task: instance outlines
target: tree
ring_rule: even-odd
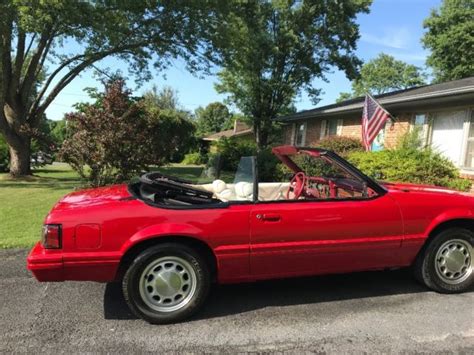
[[[178,94],[176,90],[169,86],[165,86],[160,90],[154,85],[151,90],[145,92],[144,97],[145,102],[150,105],[150,107],[158,108],[162,110],[182,110],[181,106],[179,102]]]
[[[49,120],[50,132],[51,138],[54,143],[56,147],[60,148],[67,135],[67,123],[65,119],[60,120],[56,121]]]
[[[232,128],[233,124],[233,117],[232,113],[228,110],[227,106],[222,103],[218,102],[214,102],[209,104],[204,108],[199,106],[195,111],[197,130],[198,135],[202,135],[201,136],[221,131]]]
[[[459,79],[472,76],[474,75],[474,2],[471,0],[444,0],[439,10],[433,10],[428,18],[424,21],[423,26],[427,30],[422,40],[423,46],[432,52],[427,59],[427,64],[433,68],[433,73],[435,77],[435,81],[440,82]]]
[[[341,92],[336,100],[336,103],[339,103],[348,100],[352,98],[352,94],[348,92]]]
[[[360,71],[360,76],[352,82],[352,93],[341,93],[339,98],[335,101],[339,102],[354,97],[358,97],[364,95],[368,92],[377,95],[396,90],[406,89],[412,87],[426,84],[425,80],[426,76],[421,72],[420,68],[396,59],[392,56],[382,53],[376,57],[363,65]]]
[[[180,162],[186,153],[195,146],[196,140],[194,136],[195,130],[195,126],[191,119],[191,113],[183,108],[179,101],[177,91],[167,85],[160,90],[154,87],[149,91],[145,93],[141,102],[147,114],[155,119],[159,125],[161,130],[168,133],[169,136],[163,141],[166,145],[171,138],[171,146],[175,148],[169,150],[166,159],[171,162]]]
[[[319,91],[312,86],[314,78],[325,78],[325,74],[336,67],[344,71],[349,78],[355,78],[360,61],[353,53],[359,36],[358,26],[355,22],[358,13],[368,11],[371,0],[324,1],[274,1],[259,1],[239,2],[227,17],[220,32],[226,35],[222,40],[227,44],[222,46],[222,70],[219,74],[219,83],[215,86],[219,92],[229,94],[228,99],[232,102],[247,116],[251,118],[259,150],[267,147],[274,123],[274,118],[291,105],[298,94],[305,90],[315,100]]]
[[[213,36],[219,2],[206,1],[182,2],[153,0],[147,1],[96,1],[16,0],[0,2],[0,132],[9,146],[11,158],[10,173],[14,176],[30,174],[30,150],[32,133],[38,128],[47,108],[62,90],[83,71],[94,66],[99,60],[112,56],[129,62],[130,73],[135,74],[138,80],[150,79],[149,65],[154,58],[155,69],[164,68],[173,58],[180,57],[185,59],[190,70],[201,69],[212,56],[209,39]],[[51,68],[35,93],[35,88],[48,63]],[[63,43],[76,44],[76,50],[67,51],[62,47]]]
[[[132,98],[130,91],[126,89],[123,80],[114,80],[106,85],[105,93],[96,93],[94,103],[78,105],[78,111],[67,115],[68,127],[70,135],[63,143],[60,153],[61,157],[83,178],[89,181],[91,185],[98,186],[127,180],[144,170],[148,170],[150,165],[159,165],[167,161],[168,157],[184,142],[192,136],[194,128],[191,122],[169,110],[151,109],[145,106],[143,101]]]

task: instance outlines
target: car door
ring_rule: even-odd
[[[352,271],[395,266],[399,264],[400,256],[400,249],[403,233],[402,219],[398,205],[388,194],[365,199],[329,200],[312,201],[308,200],[263,202],[257,202],[253,207],[250,214],[251,251],[250,256],[250,272],[254,278],[265,278]]]

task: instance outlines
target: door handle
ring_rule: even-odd
[[[281,220],[281,216],[277,214],[259,214],[256,216],[258,220],[259,219],[260,219],[264,221],[275,222],[277,222]]]

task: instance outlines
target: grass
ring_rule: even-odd
[[[71,169],[67,164],[55,164],[41,169],[35,169],[33,177],[22,179],[12,179],[6,174],[0,174],[0,248],[29,247],[33,245],[40,237],[41,226],[46,215],[54,204],[64,195],[82,185],[78,176]]]
[[[12,179],[6,174],[0,174],[0,248],[10,248],[31,247],[40,237],[41,227],[45,217],[56,202],[64,195],[76,189],[81,188],[84,184],[79,177],[66,163],[56,163],[33,171],[34,176],[24,179]],[[157,169],[164,174],[178,176],[184,179],[203,182],[202,177],[203,166],[196,166],[171,165]],[[229,175],[223,178],[231,180]]]

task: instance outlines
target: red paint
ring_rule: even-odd
[[[208,245],[215,255],[218,265],[218,282],[226,283],[293,276],[344,272],[404,266],[411,264],[431,231],[441,223],[460,218],[473,219],[474,199],[468,195],[437,187],[407,184],[385,184],[387,192],[365,200],[313,201],[284,201],[260,203],[235,203],[222,208],[180,210],[157,208],[131,197],[125,184],[76,192],[68,195],[58,202],[46,218],[45,224],[62,224],[62,249],[46,250],[38,242],[28,257],[28,268],[41,281],[86,280],[105,282],[116,279],[119,264],[126,252],[135,245],[146,240],[178,236],[196,239]],[[282,147],[274,152],[283,155],[296,149],[292,147]]]

